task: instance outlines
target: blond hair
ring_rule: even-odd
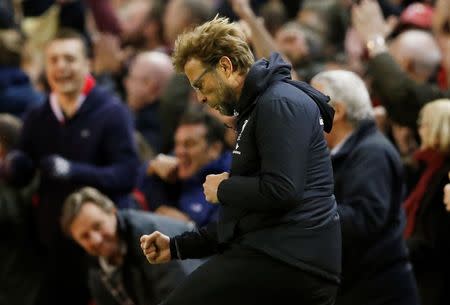
[[[249,46],[245,40],[245,35],[235,23],[230,23],[228,18],[220,18],[217,16],[212,20],[207,22],[195,28],[191,31],[183,33],[177,38],[172,58],[174,66],[177,72],[183,72],[185,64],[191,59],[194,58],[209,66],[214,67],[223,56],[227,56],[231,61],[235,69],[241,73],[246,73],[254,62],[254,58]]]
[[[105,212],[108,213],[113,213],[115,210],[115,206],[113,202],[105,195],[96,189],[91,187],[83,187],[83,188],[69,195],[65,201],[63,205],[62,213],[61,218],[61,226],[64,233],[68,236],[70,236],[70,228],[72,224],[75,219],[79,214],[83,205],[89,202],[95,205]]]
[[[424,106],[422,108],[419,115],[419,120],[420,124],[427,124],[427,133],[422,140],[422,147],[433,148],[445,153],[450,153],[450,99],[439,99],[428,103]]]

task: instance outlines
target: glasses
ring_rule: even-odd
[[[210,67],[208,67],[204,69],[204,70],[200,75],[191,85],[193,89],[197,91],[201,91],[202,89],[201,83],[202,79],[206,74],[207,73],[211,71],[213,69]]]

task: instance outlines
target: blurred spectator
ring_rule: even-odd
[[[279,1],[268,1],[260,8],[259,13],[264,21],[264,24],[271,36],[274,37],[278,31],[283,25],[283,24],[287,22],[287,12],[285,7],[283,3]]]
[[[393,30],[392,36],[395,36],[404,31],[411,29],[431,30],[432,26],[433,14],[433,7],[427,4],[417,2],[409,5],[402,11],[398,21],[397,26]]]
[[[450,91],[441,91],[436,84],[428,83],[429,78],[436,72],[440,62],[441,54],[433,37],[428,33],[417,31],[407,32],[394,43],[392,49],[394,56],[390,55],[384,39],[386,32],[386,25],[379,7],[375,1],[365,0],[358,5],[354,5],[352,12],[353,25],[367,48],[369,57],[368,69],[372,82],[374,94],[378,96],[385,107],[390,118],[397,123],[415,129],[419,111],[422,106],[429,101],[444,96],[450,96]]]
[[[134,114],[135,123],[135,127],[144,137],[156,153],[160,152],[162,140],[161,137],[161,130],[159,114],[160,97],[170,78],[174,75],[174,71],[170,57],[165,54],[160,52],[153,51],[151,52],[143,52],[137,55],[133,62],[125,79],[125,84],[128,105]]]
[[[117,210],[114,203],[107,197],[94,188],[86,187],[71,194],[65,201],[61,218],[62,226],[67,235],[71,237],[93,258],[89,268],[89,287],[97,305],[133,304],[140,305],[156,305],[164,298],[182,281],[184,277],[198,266],[201,260],[174,261],[165,265],[151,265],[141,251],[138,241],[141,235],[158,230],[172,236],[193,228],[185,224],[168,218],[142,211],[130,210]]]
[[[335,110],[333,129],[329,134],[325,134],[332,158],[334,179],[334,190],[341,222],[343,241],[342,281],[336,301],[336,305],[369,304],[413,305],[419,304],[413,275],[407,257],[406,246],[402,236],[403,224],[401,205],[403,194],[402,164],[399,155],[389,141],[377,129],[374,118],[374,114],[368,92],[362,79],[352,72],[340,70],[319,73],[312,80],[312,85],[331,98],[331,104]]]
[[[2,29],[14,27],[15,23],[14,16],[14,12],[13,1],[11,0],[4,0],[0,2],[0,29]]]
[[[447,304],[450,297],[450,264],[449,260],[450,254],[450,216],[442,202],[444,194],[444,187],[448,182],[448,173],[450,169],[450,99],[442,99],[428,103],[422,108],[418,123],[422,146],[414,155],[416,162],[417,182],[413,190],[404,203],[407,219],[407,224],[404,234],[407,239],[410,257],[416,277],[422,304],[433,305],[442,305]]]
[[[403,70],[415,81],[419,83],[425,83],[430,81],[435,75],[440,65],[442,57],[440,50],[432,34],[428,32],[420,30],[408,30],[403,32],[395,39],[391,43],[389,47],[389,51],[393,57]],[[420,48],[417,47],[419,44]]]
[[[217,218],[218,207],[207,202],[203,192],[203,184],[207,175],[212,174],[217,174],[230,170],[231,162],[231,153],[225,149],[225,127],[218,119],[194,107],[183,115],[175,134],[175,156],[159,155],[155,159],[150,161],[147,172],[150,176],[144,180],[143,192],[147,194],[148,201],[156,213],[182,220],[188,222],[193,221],[199,226],[203,226]]]
[[[21,1],[22,11],[25,18],[30,17],[39,17],[44,15],[54,7],[58,6],[58,11],[57,16],[59,27],[71,28],[87,37],[87,34],[85,24],[85,19],[86,5],[84,1],[78,0],[27,0],[25,1]],[[34,34],[40,34],[39,32]]]
[[[206,0],[170,0],[166,8],[165,14],[163,18],[164,30],[164,35],[166,42],[172,48],[178,35],[184,32],[185,30],[209,20],[213,15],[213,8],[210,2]]]
[[[82,36],[70,30],[61,30],[45,48],[47,78],[52,91],[45,104],[31,111],[25,119],[19,143],[19,151],[15,151],[9,160],[11,171],[9,179],[14,180],[17,175],[24,183],[30,180],[36,168],[41,173],[35,212],[39,236],[46,252],[47,263],[45,267],[47,280],[44,284],[40,302],[47,305],[54,304],[86,304],[88,297],[81,258],[83,253],[61,234],[59,219],[62,203],[68,194],[81,186],[90,185],[98,188],[110,196],[119,207],[128,207],[132,204],[128,195],[134,185],[138,167],[138,161],[133,140],[132,125],[128,112],[121,102],[113,98],[103,90],[95,85],[95,81],[89,74],[89,65],[86,48]],[[66,264],[69,259],[72,264]]]
[[[320,38],[313,32],[302,26],[296,22],[291,22],[286,24],[276,33],[275,40],[281,52],[289,59],[299,78],[300,79],[309,82],[312,77],[324,69],[324,65],[316,61],[320,57],[321,45]]]
[[[159,51],[167,53],[168,51],[163,38],[163,27],[162,22],[165,6],[165,2],[161,0],[155,0],[151,1],[143,0],[137,0],[124,3],[113,17],[117,17],[121,30],[120,35],[116,34],[111,31],[101,32],[97,32],[93,29],[93,49],[94,53],[93,64],[93,71],[98,81],[103,85],[120,96],[125,97],[125,88],[122,86],[130,63],[138,52],[145,51]]]
[[[165,48],[165,44],[163,36],[163,27],[162,23],[166,2],[161,0],[154,0],[150,1],[146,0],[140,0],[136,1],[132,1],[125,5],[124,8],[119,11],[119,15],[123,30],[121,36],[122,44],[132,46],[138,50],[162,50]]]
[[[17,189],[10,186],[0,177],[0,236],[1,241],[0,248],[0,304],[21,305],[34,305],[39,288],[41,270],[36,245],[35,234],[33,234],[31,211],[31,195],[36,185],[31,185],[26,188],[21,189]],[[16,146],[19,136],[21,126],[21,122],[16,118],[8,114],[4,114],[0,113],[0,172],[4,160],[9,152]]]
[[[192,89],[188,80],[184,74],[176,74],[169,82],[167,87],[162,96],[160,108],[162,126],[163,140],[162,153],[170,153],[173,148],[174,133],[177,126],[182,115],[186,110],[189,103],[192,99]],[[171,50],[177,36],[190,28],[203,23],[210,19],[213,15],[213,7],[210,1],[206,0],[171,0],[167,5],[163,19],[164,37]]]
[[[24,42],[24,38],[18,30],[12,29],[0,29],[0,113],[4,112],[12,114],[18,117],[22,117],[27,110],[43,103],[44,97],[34,89],[29,78],[21,68],[22,59],[21,50]]]
[[[319,1],[311,0],[304,0],[303,3],[302,8],[299,12],[297,20],[301,24],[317,33],[324,40],[324,52],[328,58],[333,59],[338,53],[343,51],[344,44],[343,44],[347,26],[347,22],[344,9],[337,0],[323,0]]]

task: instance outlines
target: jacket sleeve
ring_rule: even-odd
[[[257,108],[255,136],[261,164],[259,175],[253,177],[233,176],[219,184],[218,195],[219,200],[222,204],[243,209],[262,212],[276,209],[283,210],[292,208],[302,199],[305,184],[306,168],[309,152],[309,147],[315,119],[319,126],[319,112],[317,108],[312,108],[313,103],[295,103],[284,98],[259,101]]]
[[[360,240],[367,240],[380,231],[384,226],[389,216],[391,205],[400,204],[399,202],[392,202],[392,194],[399,191],[394,189],[398,182],[393,180],[392,169],[388,160],[385,156],[387,152],[375,149],[377,147],[366,147],[353,153],[351,168],[346,169],[346,177],[352,177],[351,181],[345,181],[345,185],[342,189],[339,197],[342,198],[338,203],[338,210],[341,221],[342,236],[347,244],[351,244]]]
[[[419,112],[422,106],[428,102],[444,96],[450,97],[450,90],[444,91],[439,89],[437,85],[426,83],[422,84],[416,82],[408,77],[408,76],[388,53],[383,53],[370,60],[368,68],[372,80],[372,85],[376,94],[381,98],[381,102],[385,107],[389,115],[394,121],[403,125],[415,128]]]
[[[217,222],[210,222],[208,225],[197,230],[186,232],[180,235],[170,238],[170,243],[171,259],[193,259],[204,258],[219,253],[221,250],[217,236]]]
[[[131,191],[135,184],[138,174],[139,162],[134,141],[132,122],[128,112],[121,106],[112,108],[110,113],[105,113],[105,116],[111,116],[104,127],[103,144],[102,151],[106,160],[106,166],[100,166],[87,163],[75,162],[71,162],[71,167],[70,176],[73,182],[89,185],[107,191],[115,192],[120,191]]]

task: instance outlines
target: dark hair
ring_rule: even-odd
[[[59,40],[68,40],[72,39],[81,41],[82,46],[84,55],[87,57],[91,56],[90,55],[90,50],[88,42],[85,36],[84,36],[79,32],[71,28],[67,28],[63,27],[59,29],[58,30],[54,36],[47,44],[47,46],[53,42]]]
[[[158,29],[157,36],[158,34],[158,39],[162,41],[164,40],[164,35],[163,18],[167,4],[168,3],[164,0],[154,0],[148,13],[146,17],[146,21],[149,22],[153,22],[157,23],[159,28]]]
[[[209,2],[210,1],[202,0],[183,0],[182,3],[183,7],[189,11],[190,13],[190,20],[192,24],[197,24],[195,25],[201,24],[209,20],[213,17],[214,14],[213,7]]]
[[[208,144],[212,144],[216,142],[220,142],[226,147],[225,138],[225,134],[226,128],[224,124],[217,118],[210,114],[205,111],[203,107],[191,106],[187,110],[182,116],[180,120],[179,126],[186,125],[196,125],[200,124],[205,126],[207,130],[206,136],[206,140]]]
[[[5,66],[10,66],[19,67],[21,63],[22,53],[21,49],[25,41],[24,37],[21,32],[15,29],[7,29],[5,30],[0,30],[0,65]]]
[[[14,148],[18,141],[22,124],[22,122],[17,118],[9,114],[0,114],[0,143],[4,148],[6,152],[7,152]]]

